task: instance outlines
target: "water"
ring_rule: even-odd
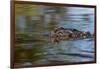
[[[24,61],[22,65],[27,64],[31,64],[29,65],[34,64],[40,64],[55,63],[62,63],[77,62],[81,62],[94,61],[94,40],[92,39],[85,39],[87,40],[83,39],[85,40],[77,40],[73,41],[75,40],[69,41],[63,41],[58,44],[54,45],[56,44],[49,43],[45,44],[42,46],[35,46],[33,42],[32,43],[28,43],[20,44],[20,46],[24,49],[23,53],[25,53],[24,55],[25,57],[25,54],[30,54],[30,56],[29,56],[25,59],[24,58],[26,57],[21,58],[25,60],[22,60]],[[21,52],[20,53],[22,56]]]
[[[44,22],[42,19],[37,21],[30,21],[35,19],[34,18],[33,16],[32,19],[30,17],[22,16],[18,16],[18,19],[16,16],[16,24],[18,23],[20,25],[16,25],[16,31],[20,35],[21,41],[19,38],[18,41],[17,41],[15,46],[16,52],[16,56],[15,54],[16,60],[15,58],[16,63],[15,64],[20,66],[20,65],[24,66],[38,64],[45,64],[60,63],[64,63],[79,62],[83,62],[94,61],[94,56],[95,52],[94,47],[94,38],[81,39],[75,40],[69,40],[61,41],[61,42],[57,44],[53,44],[51,43],[49,35],[50,35],[50,31],[56,26],[58,26],[66,28],[73,28],[84,32],[88,31],[92,33],[94,32],[94,12],[92,8],[78,8],[73,7],[68,9],[70,10],[66,12],[68,17],[64,17],[66,18],[62,21],[56,23],[51,20],[52,23],[50,25],[50,17],[49,15],[45,16],[49,19],[45,19]],[[73,10],[74,12],[74,13],[72,12]],[[21,35],[22,33],[24,34],[22,35]],[[19,17],[19,22],[18,20]],[[28,21],[28,25],[27,23]],[[22,32],[24,31],[24,33]],[[58,19],[59,21],[59,18]],[[17,35],[16,36],[17,38]]]

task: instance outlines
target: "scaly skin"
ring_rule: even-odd
[[[58,43],[62,40],[71,40],[80,39],[84,39],[92,36],[93,35],[89,33],[91,32],[83,32],[76,29],[72,29],[60,27],[61,28],[58,28],[54,29],[51,33],[51,39],[52,43]]]

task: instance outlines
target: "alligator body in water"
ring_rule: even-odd
[[[76,29],[66,28],[60,27],[58,28],[57,28],[52,31],[51,32],[51,41],[54,43],[58,43],[62,40],[70,40],[83,39],[92,37],[92,34],[90,32],[86,32],[80,31]]]

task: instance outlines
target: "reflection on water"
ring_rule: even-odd
[[[15,45],[19,45],[15,47],[20,47],[21,50],[18,49],[17,52],[20,57],[18,58],[20,59],[17,58],[20,63],[25,64],[27,63],[30,64],[28,63],[33,64],[43,64],[50,63],[61,62],[65,63],[74,62],[81,62],[90,61],[94,61],[94,43],[93,39],[89,39],[85,40],[84,38],[84,40],[68,41],[63,41],[60,43],[56,45],[55,45],[51,43],[45,43],[42,45],[43,44],[37,45],[36,46],[34,42],[30,43],[24,43],[17,44]]]
[[[35,16],[19,15],[17,13],[15,21],[16,41],[15,47],[16,51],[15,56],[16,57],[15,62],[16,66],[23,66],[37,64],[57,63],[64,63],[77,62],[81,62],[94,61],[94,38],[90,38],[78,40],[68,40],[62,41],[58,44],[52,44],[50,40],[50,31],[51,31],[57,26],[63,27],[66,28],[72,28],[77,29],[81,31],[88,31],[92,33],[94,32],[94,9],[90,8],[79,8],[75,7],[65,8],[60,8],[56,7],[53,9],[45,9],[45,11],[44,13],[42,9],[42,11],[40,16]],[[56,9],[56,11],[52,11],[55,9]],[[43,9],[43,5],[42,8]],[[64,11],[61,11],[62,10]],[[73,11],[75,12],[72,12]],[[36,12],[35,13],[36,15]]]

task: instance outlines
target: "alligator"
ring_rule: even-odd
[[[60,28],[56,28],[52,31],[51,32],[50,37],[52,42],[54,43],[58,43],[63,40],[73,40],[80,39],[84,39],[92,37],[92,34],[90,32],[86,32],[80,31],[76,29],[69,28],[59,27]]]

